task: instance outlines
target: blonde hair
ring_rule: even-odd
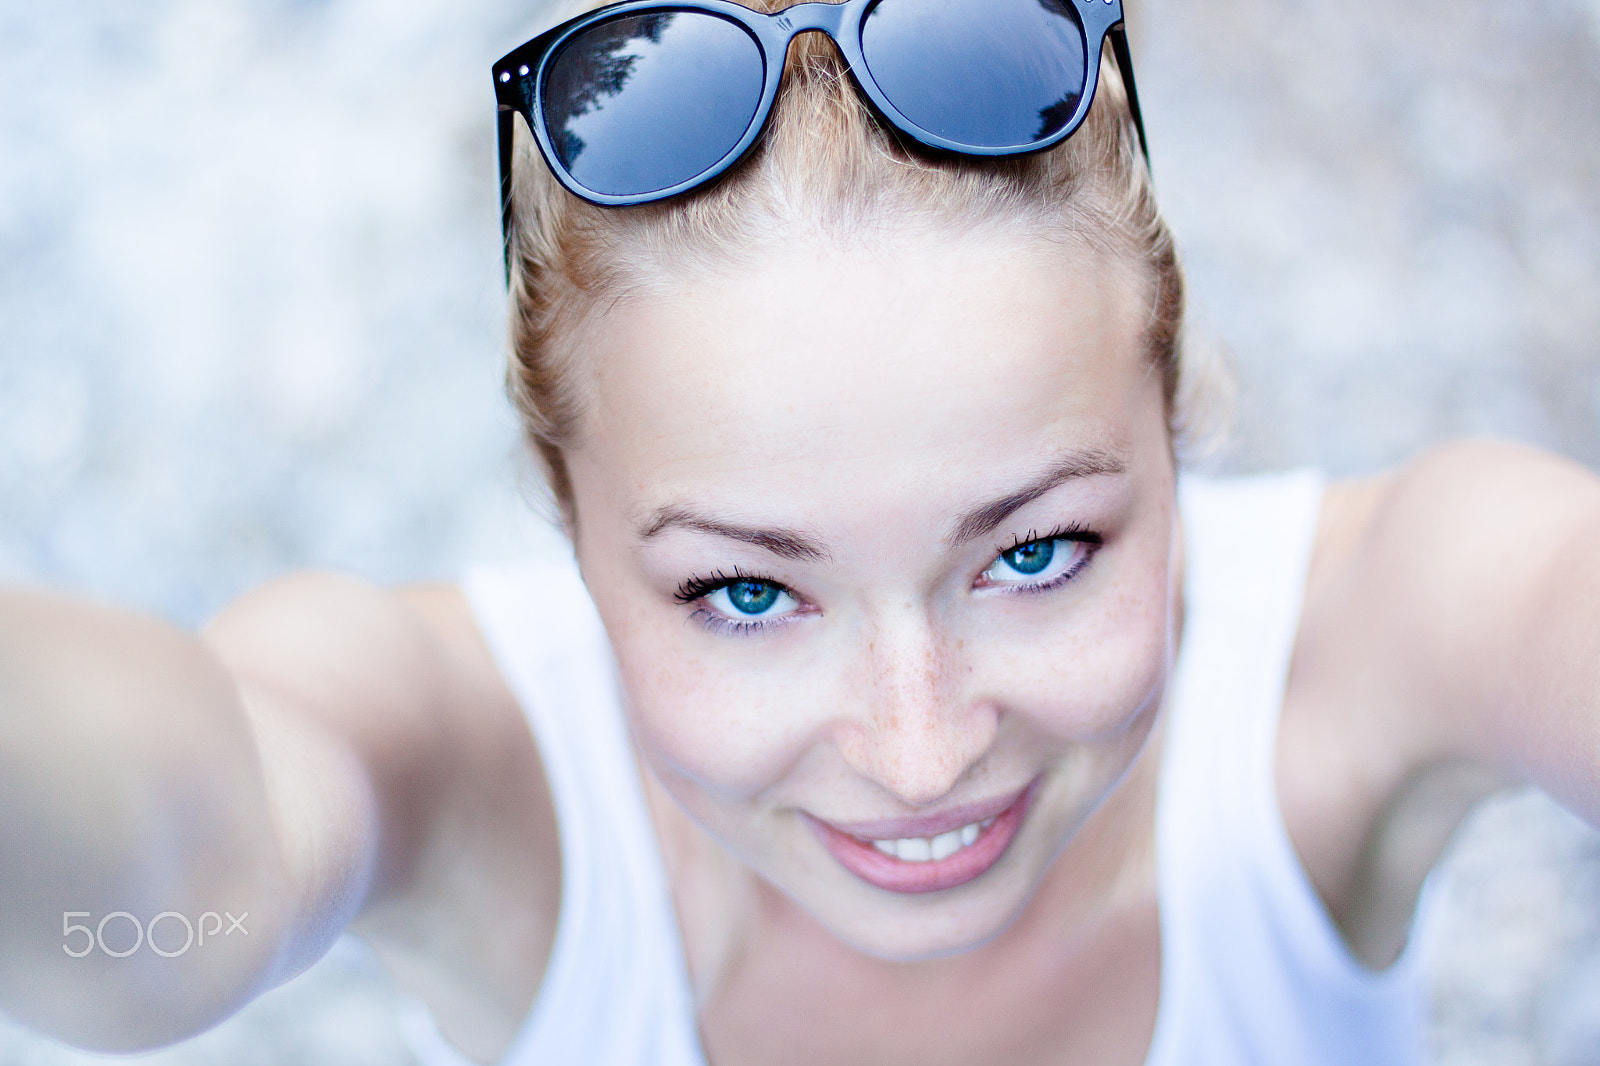
[[[908,225],[964,231],[1011,227],[1046,241],[1070,242],[1132,264],[1147,281],[1144,347],[1152,369],[1160,375],[1174,442],[1180,448],[1198,426],[1216,373],[1210,364],[1198,375],[1186,364],[1181,337],[1184,313],[1183,275],[1170,231],[1158,211],[1120,77],[1104,58],[1096,99],[1082,127],[1062,144],[1044,153],[1000,160],[934,156],[912,149],[875,117],[853,85],[836,48],[820,34],[804,34],[792,43],[783,83],[765,136],[749,156],[714,184],[673,200],[621,209],[593,206],[567,193],[549,174],[519,118],[511,228],[511,347],[507,387],[551,490],[569,524],[575,518],[563,449],[577,438],[585,406],[579,371],[583,327],[598,311],[632,291],[661,290],[686,269],[734,265],[801,226],[843,236]],[[745,0],[755,10],[779,10],[791,0]]]

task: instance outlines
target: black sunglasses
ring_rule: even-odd
[[[1007,156],[1044,150],[1072,135],[1091,109],[1104,42],[1110,40],[1143,150],[1148,155],[1119,0],[855,0],[800,3],[768,16],[726,0],[626,0],[571,19],[515,49],[495,64],[503,222],[509,235],[513,115],[523,114],[550,169],[569,192],[598,205],[633,205],[678,195],[716,178],[740,159],[761,135],[776,96],[789,43],[810,30],[826,33],[842,51],[855,83],[886,122],[926,148],[971,156]]]

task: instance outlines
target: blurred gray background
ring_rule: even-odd
[[[488,63],[541,27],[540,5],[488,0],[73,0],[47,5],[0,0],[0,579],[52,583],[195,623],[243,588],[291,567],[328,565],[387,581],[454,575],[464,563],[559,549],[527,503],[529,477],[500,388],[502,313]],[[1547,446],[1600,469],[1600,0],[1419,0],[1387,6],[1257,0],[1139,0],[1134,39],[1160,191],[1189,265],[1197,323],[1231,352],[1241,386],[1233,436],[1211,466],[1244,471],[1314,463],[1340,475],[1373,471],[1450,436],[1491,433]],[[1441,880],[1446,912],[1428,941],[1438,1063],[1600,1064],[1600,846],[1594,833],[1538,797],[1522,794],[1492,802],[1459,838]],[[144,1060],[162,1063],[405,1065],[388,985],[361,944],[345,940],[324,962],[203,1038]],[[97,1061],[0,1023],[0,1065],[59,1066]]]

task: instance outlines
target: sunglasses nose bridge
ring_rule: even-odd
[[[803,32],[822,32],[837,40],[844,24],[846,11],[856,5],[845,3],[826,3],[812,1],[795,5],[769,16],[774,24],[791,40]]]

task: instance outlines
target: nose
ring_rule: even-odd
[[[855,675],[848,680],[849,713],[840,717],[835,742],[844,760],[854,771],[875,782],[909,806],[928,806],[949,794],[992,745],[998,729],[998,709],[991,701],[971,699],[963,644],[944,638],[928,620],[913,618],[910,611],[874,626],[865,638]]]

